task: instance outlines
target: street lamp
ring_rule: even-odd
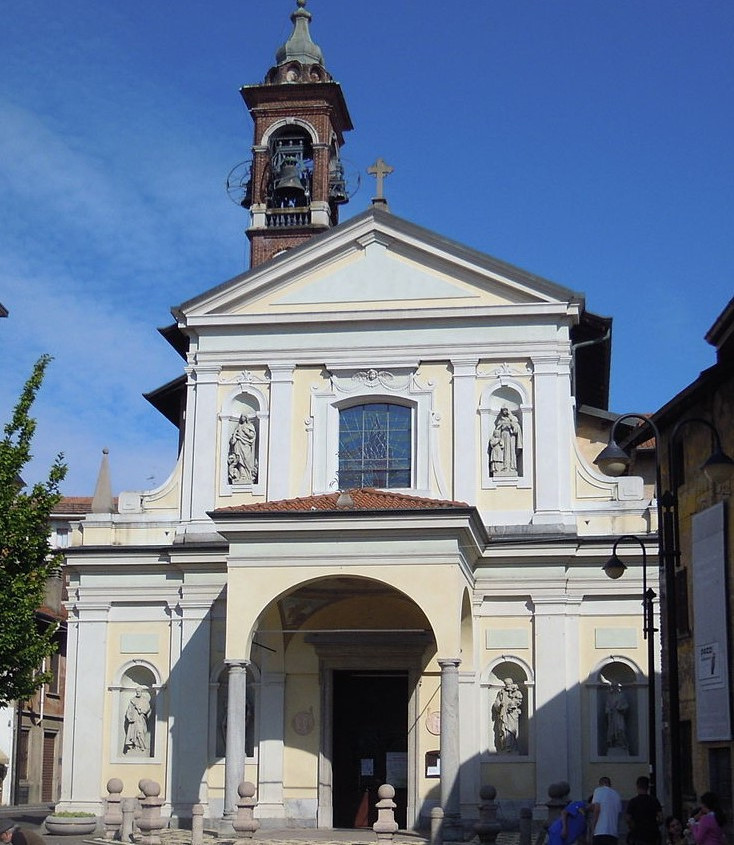
[[[647,557],[646,548],[642,540],[634,535],[623,535],[614,542],[611,557],[603,567],[605,574],[615,580],[622,576],[627,567],[617,555],[617,548],[620,543],[628,541],[639,543],[642,553],[643,575],[642,603],[643,609],[643,636],[647,642],[648,698],[648,752],[650,791],[656,797],[657,771],[655,671],[654,626],[654,602],[656,595],[653,589],[647,587]]]
[[[594,462],[604,473],[615,477],[624,474],[631,462],[631,458],[619,444],[615,436],[619,425],[627,420],[635,419],[643,423],[639,430],[651,429],[655,438],[658,559],[664,577],[665,593],[665,643],[667,652],[668,708],[668,730],[670,762],[670,791],[673,814],[680,818],[682,809],[680,766],[680,715],[677,628],[677,612],[675,600],[675,586],[676,568],[680,562],[678,503],[678,466],[674,458],[679,434],[683,428],[694,423],[703,425],[711,431],[713,443],[711,455],[701,467],[709,479],[718,483],[734,474],[734,461],[722,451],[720,436],[714,425],[706,419],[694,417],[681,420],[673,427],[668,443],[666,476],[670,489],[663,490],[661,472],[660,433],[656,425],[649,417],[636,413],[628,413],[617,418],[612,425],[608,445],[597,457]]]

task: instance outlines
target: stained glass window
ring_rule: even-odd
[[[354,406],[340,410],[339,445],[339,488],[344,489],[365,487],[388,488],[411,488],[412,420],[411,409],[402,405],[383,403],[375,403]]]

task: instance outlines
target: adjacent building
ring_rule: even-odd
[[[732,597],[734,518],[731,507],[732,479],[721,483],[712,482],[700,468],[716,444],[710,426],[719,434],[721,449],[728,455],[734,454],[734,300],[729,302],[706,335],[706,339],[716,350],[716,362],[653,416],[661,433],[660,451],[671,460],[664,460],[663,487],[677,492],[680,560],[675,573],[675,600],[679,672],[680,734],[680,758],[677,762],[683,798],[693,805],[697,797],[710,788],[720,796],[730,818],[734,802],[732,778],[732,659],[730,635],[733,608]]]

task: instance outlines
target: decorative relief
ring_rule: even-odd
[[[428,732],[433,735],[438,736],[440,735],[440,726],[441,722],[440,717],[440,711],[433,711],[427,714],[425,725]]]
[[[292,722],[292,726],[295,733],[301,736],[309,735],[313,732],[315,725],[315,721],[312,707],[310,707],[308,711],[301,711],[293,716]]]
[[[518,377],[527,376],[532,374],[532,367],[528,364],[518,364],[520,363],[511,364],[505,362],[500,365],[493,368],[487,368],[477,367],[477,378],[493,378],[497,379],[502,383],[504,377]]]
[[[399,377],[386,370],[369,369],[354,373],[350,378],[342,378],[338,376],[332,376],[332,388],[344,393],[351,393],[368,389],[406,390],[409,386],[411,381],[411,375]]]
[[[225,385],[230,384],[237,384],[242,386],[256,384],[269,384],[271,380],[266,377],[258,375],[248,370],[243,370],[243,371],[232,376],[228,377],[224,376],[220,376],[219,380],[219,384]]]

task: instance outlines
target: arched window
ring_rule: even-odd
[[[412,413],[410,408],[403,405],[387,403],[371,403],[342,408],[339,413],[339,471],[338,482],[341,489],[368,487],[387,488],[408,488],[412,486]]]

